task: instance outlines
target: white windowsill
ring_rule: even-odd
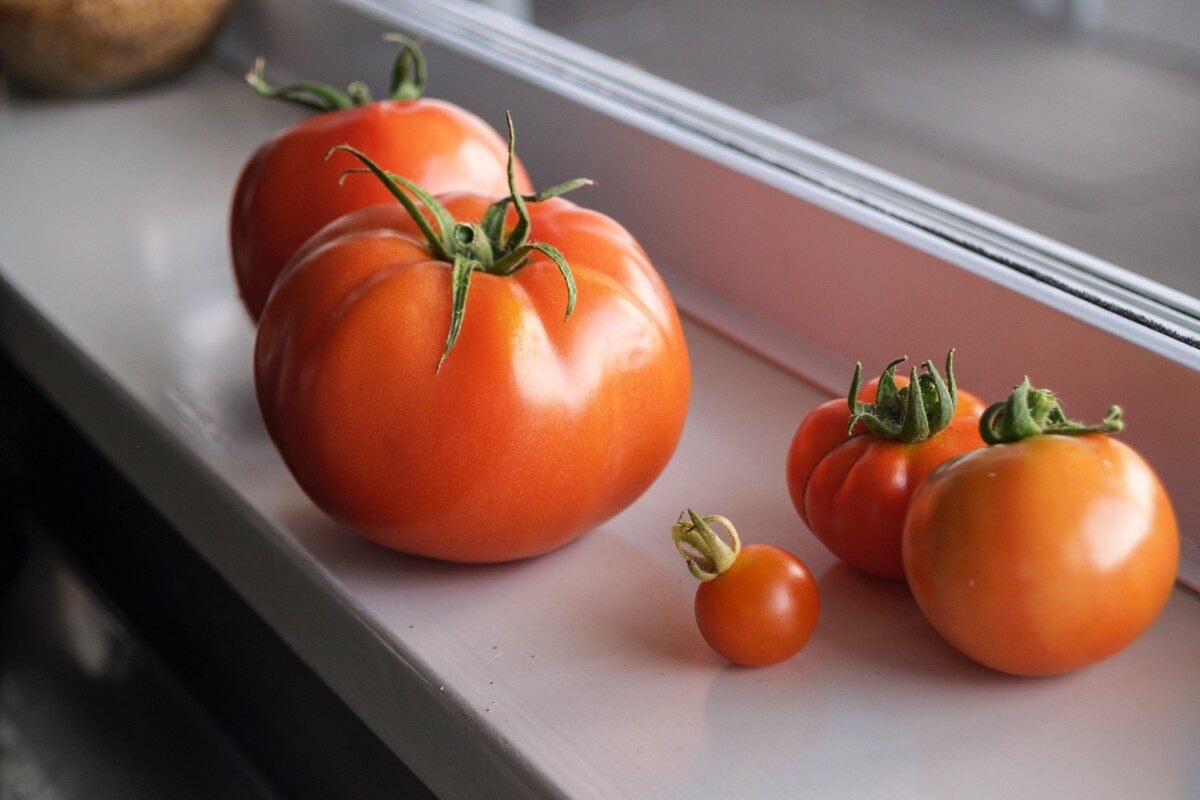
[[[250,384],[251,327],[235,297],[225,244],[226,206],[237,170],[258,141],[297,115],[254,98],[235,77],[207,63],[173,86],[121,98],[79,103],[0,101],[0,345],[259,613],[432,789],[447,796],[685,797],[689,796],[820,797],[1182,797],[1200,789],[1200,699],[1195,690],[1195,664],[1200,663],[1200,600],[1178,588],[1162,618],[1141,641],[1101,666],[1053,680],[1017,680],[983,670],[949,650],[922,620],[902,585],[870,581],[839,565],[807,534],[787,499],[781,466],[789,437],[805,412],[829,395],[690,316],[685,324],[696,372],[693,406],[680,450],[660,480],[630,509],[574,544],[536,561],[493,567],[462,567],[406,558],[363,542],[325,520],[292,483],[261,428]],[[669,524],[688,505],[734,519],[746,537],[791,548],[813,568],[823,591],[824,615],[815,639],[796,660],[765,670],[732,669],[706,649],[691,620],[692,581],[669,542]],[[706,286],[680,302],[695,316],[713,290]],[[53,193],[56,212],[49,216],[28,192]]]

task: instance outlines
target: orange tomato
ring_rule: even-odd
[[[742,545],[733,524],[719,515],[701,518],[689,510],[671,529],[677,549],[687,559],[692,573],[701,580],[695,595],[694,614],[700,634],[713,650],[733,662],[745,666],[764,666],[781,662],[795,655],[807,644],[814,632],[820,615],[820,593],[816,582],[808,568],[799,558],[782,548],[760,544]],[[712,524],[722,525],[732,538],[732,546],[725,544],[712,528]]]
[[[951,460],[930,475],[913,496],[903,534],[903,558],[909,585],[924,615],[950,644],[976,661],[1003,672],[1022,675],[1045,675],[1067,672],[1099,662],[1128,646],[1152,624],[1166,603],[1175,579],[1179,556],[1178,526],[1169,500],[1152,468],[1130,447],[1104,433],[1076,433],[1072,435],[1045,433],[987,447]]]

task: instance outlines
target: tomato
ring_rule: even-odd
[[[701,635],[713,650],[734,663],[746,666],[763,666],[778,663],[793,657],[808,643],[816,628],[820,612],[820,594],[816,581],[804,563],[790,552],[775,546],[758,544],[743,546],[731,521],[719,516],[700,517],[690,510],[681,515],[671,532],[677,548],[687,561],[690,570],[701,582],[695,595],[694,614]],[[730,535],[732,546],[724,542],[712,528],[713,523],[723,526]]]
[[[1102,431],[1115,429],[1120,412],[1114,409],[1105,427],[1064,429],[1062,424],[1040,425],[1020,438],[1002,437],[996,444],[951,460],[930,475],[913,497],[903,536],[903,555],[909,584],[920,608],[936,630],[955,648],[983,665],[1016,675],[1048,675],[1072,671],[1098,662],[1125,648],[1152,624],[1169,598],[1180,557],[1177,524],[1169,499],[1151,467],[1134,450]],[[1033,393],[1026,381],[1013,395]],[[985,415],[986,430],[994,417]]]
[[[947,357],[945,382],[928,360],[919,378],[915,369],[908,381],[893,374],[903,358],[891,362],[879,379],[869,382],[860,394],[861,363],[857,368],[848,400],[832,400],[817,407],[805,418],[794,435],[787,458],[786,473],[789,494],[802,520],[832,553],[855,568],[878,577],[904,579],[900,537],[909,498],[926,475],[950,457],[984,446],[976,423],[985,406],[979,398],[956,387],[953,377],[953,350]],[[915,381],[922,390],[913,394],[908,388]]]
[[[303,84],[275,89],[265,86],[260,65],[248,78],[261,93],[294,100],[325,111],[276,134],[258,147],[244,166],[233,193],[230,218],[230,238],[234,273],[240,296],[252,318],[257,320],[278,274],[295,251],[323,226],[352,210],[392,201],[389,191],[375,181],[348,181],[339,186],[339,178],[348,167],[359,166],[348,154],[338,153],[326,160],[331,148],[348,143],[375,156],[385,167],[434,193],[469,191],[490,195],[507,192],[506,143],[484,120],[452,103],[420,96],[424,88],[424,65],[417,45],[406,41],[398,60],[390,99],[372,102],[360,86],[348,96],[320,84]],[[517,163],[518,187],[526,192],[532,188],[522,166]]]
[[[281,276],[265,307],[255,344],[256,390],[266,427],[298,482],[316,504],[366,537],[400,551],[458,562],[506,561],[546,553],[605,521],[634,501],[664,469],[680,438],[690,396],[690,367],[682,329],[670,295],[639,243],[617,221],[556,196],[526,204],[516,191],[499,201],[469,192],[423,198],[424,207],[378,206],[353,212],[328,226],[305,245]]]

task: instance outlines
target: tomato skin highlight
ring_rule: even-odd
[[[690,395],[690,365],[680,323],[668,291],[637,241],[614,220],[558,197],[529,206],[533,239],[558,248],[570,263],[579,291],[574,313],[564,321],[566,294],[558,268],[540,252],[513,275],[474,274],[458,341],[438,370],[451,318],[451,265],[436,259],[404,210],[395,204],[364,209],[337,220],[305,245],[278,280],[260,322],[255,354],[257,393],[266,427],[299,484],[317,505],[367,538],[404,552],[457,562],[495,562],[537,556],[572,540],[618,513],[644,492],[670,460],[682,432]],[[457,221],[478,221],[494,199],[471,193],[439,197]]]
[[[257,322],[276,278],[299,247],[325,225],[353,210],[396,201],[377,180],[351,179],[338,183],[344,171],[361,166],[345,153],[330,153],[331,148],[347,143],[373,154],[385,169],[409,179],[434,194],[463,191],[502,195],[507,193],[507,145],[495,129],[475,115],[451,103],[431,98],[411,100],[382,100],[355,107],[319,114],[275,134],[257,148],[241,171],[232,198],[229,224],[232,261],[239,293],[251,317]],[[515,164],[519,191],[533,190],[523,167]]]
[[[700,584],[697,589],[694,606],[696,621],[702,636],[712,649],[732,662],[745,666],[765,666],[788,660],[802,649],[814,633],[820,614],[820,595],[816,582],[804,563],[787,551],[770,545],[749,545],[742,548],[733,566],[714,579]]]
[[[1151,467],[1133,449],[1108,435],[1088,434],[1075,436],[1045,435],[976,451],[950,461],[932,473],[912,499],[903,534],[903,556],[908,581],[916,601],[935,629],[955,648],[981,664],[1006,673],[1028,676],[1062,674],[1100,662],[1128,646],[1151,625],[1167,602],[1175,580],[1179,556],[1178,526],[1169,499]]]
[[[800,517],[819,540],[838,558],[859,570],[878,577],[901,580],[905,578],[900,539],[910,497],[926,476],[946,459],[985,446],[978,432],[978,420],[987,405],[976,396],[959,389],[953,419],[948,427],[925,441],[908,444],[878,438],[859,423],[852,434],[847,433],[851,414],[845,398],[822,403],[804,419],[794,435],[787,457],[786,472],[789,494]],[[879,381],[875,379],[865,384],[860,397],[869,402],[875,399]],[[908,380],[899,375],[895,380],[899,387],[907,386]]]

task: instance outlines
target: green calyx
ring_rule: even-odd
[[[905,443],[915,443],[931,438],[948,426],[953,418],[957,402],[957,390],[953,373],[953,348],[948,353],[945,366],[946,378],[942,378],[931,361],[923,362],[924,373],[919,374],[915,367],[911,370],[909,383],[904,388],[897,387],[895,375],[896,367],[906,361],[908,357],[901,357],[889,363],[880,377],[875,403],[864,403],[857,399],[861,385],[862,364],[857,364],[848,397],[850,415],[847,432],[851,432],[861,420],[872,434],[883,439]]]
[[[741,550],[740,538],[734,526],[727,518],[720,516],[699,517],[693,510],[689,509],[680,514],[678,521],[672,526],[671,533],[677,550],[686,561],[690,572],[700,581],[712,581],[732,566]],[[730,543],[726,543],[713,528],[713,523],[722,526],[729,533]]]
[[[980,435],[988,445],[1011,443],[1041,435],[1078,435],[1092,433],[1110,434],[1118,432],[1124,428],[1121,409],[1117,406],[1110,407],[1107,415],[1099,424],[1089,426],[1067,418],[1052,391],[1033,388],[1027,376],[1013,391],[1006,400],[991,405],[982,415],[980,421]]]
[[[345,173],[368,172],[376,176],[402,205],[421,231],[435,257],[452,265],[452,314],[445,348],[437,364],[438,372],[458,338],[464,318],[468,293],[473,275],[479,272],[509,277],[528,264],[531,253],[540,252],[554,262],[566,283],[567,299],[564,320],[569,319],[576,305],[577,289],[570,267],[558,249],[546,243],[530,241],[531,225],[528,204],[541,202],[593,183],[588,179],[575,179],[531,195],[522,195],[517,189],[515,173],[515,135],[509,114],[508,179],[510,195],[495,202],[487,209],[479,223],[458,222],[434,196],[408,179],[384,170],[367,156],[348,144],[334,147],[329,154],[339,150],[352,154],[366,169],[349,170]],[[506,234],[504,224],[510,205],[517,211],[517,223]],[[431,220],[421,211],[422,205],[429,213]]]
[[[320,113],[324,113],[362,106],[374,101],[370,91],[365,83],[356,81],[350,84],[345,92],[327,84],[316,82],[303,82],[274,87],[267,82],[265,76],[265,60],[260,57],[245,77],[248,84],[262,96],[284,100]],[[402,101],[419,99],[424,93],[427,83],[427,73],[424,57],[416,41],[400,34],[391,33],[384,36],[386,41],[401,43],[402,48],[393,64],[388,99]]]

